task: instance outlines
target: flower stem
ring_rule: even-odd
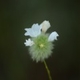
[[[48,74],[49,80],[52,80],[52,78],[50,74],[50,71],[47,65],[45,60],[44,59],[44,64]]]

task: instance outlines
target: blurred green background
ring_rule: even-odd
[[[24,36],[25,30],[24,32],[24,28],[30,27],[35,23],[41,23],[45,20],[49,20],[51,24],[51,27],[47,32],[51,33],[53,31],[57,31],[59,35],[58,39],[59,40],[54,43],[55,45],[52,56],[47,59],[46,61],[48,65],[51,72],[51,77],[52,75],[53,80],[80,80],[80,39],[80,24],[79,19],[80,21],[79,6],[79,0],[0,0],[0,80],[49,80],[48,77],[46,70],[43,63],[39,62],[40,63],[37,63],[31,59],[31,58],[29,55],[28,49],[29,48],[25,47],[24,42],[27,37]]]

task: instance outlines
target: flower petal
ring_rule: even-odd
[[[48,39],[48,41],[52,41],[57,40],[58,35],[59,36],[57,32],[55,31],[51,33]]]
[[[25,28],[26,31],[28,31],[24,34],[25,36],[36,37],[41,34],[41,28],[38,24],[34,24],[33,23],[32,28]]]
[[[42,22],[40,26],[42,26],[42,31],[45,32],[46,32],[49,27],[50,29],[50,25],[49,21],[46,21],[46,20]]]
[[[34,44],[33,40],[32,42],[30,38],[27,40],[26,40],[25,44],[24,42],[25,46],[32,46]]]
[[[23,35],[27,36],[31,35],[31,29],[29,28],[25,28],[25,29],[27,32]]]

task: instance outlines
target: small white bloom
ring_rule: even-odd
[[[27,46],[31,46],[34,44],[33,40],[32,42],[30,38],[27,40],[26,41],[24,44]]]
[[[28,32],[25,33],[25,36],[36,37],[41,34],[41,26],[38,25],[38,24],[34,24],[33,23],[32,28],[26,28],[24,29]]]
[[[56,31],[52,32],[49,36],[48,41],[52,41],[57,40],[58,35],[59,36],[57,32]]]
[[[42,22],[40,26],[42,27],[42,31],[45,32],[49,29],[47,28],[50,28],[50,24],[48,20],[47,22],[46,20]]]
[[[36,60],[36,62],[40,61],[44,61],[44,59],[47,59],[50,55],[51,57],[52,51],[53,48],[54,50],[54,44],[51,42],[58,39],[56,38],[59,36],[57,32],[55,31],[53,32],[49,35],[45,33],[50,27],[50,25],[49,21],[45,21],[47,20],[43,21],[40,25],[38,24],[33,24],[31,28],[25,28],[26,31],[25,36],[30,36],[31,38],[30,40],[30,38],[27,40],[26,41],[24,44],[26,45],[24,46],[29,46],[30,48],[29,47],[30,54],[33,60]]]

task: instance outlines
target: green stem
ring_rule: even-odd
[[[49,80],[52,80],[52,78],[50,74],[50,71],[47,65],[45,60],[44,59],[44,64],[48,74],[49,78]]]

